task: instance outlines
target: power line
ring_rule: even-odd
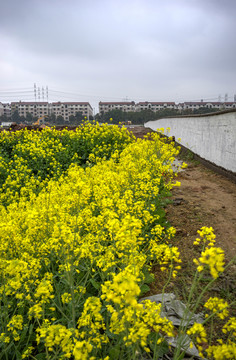
[[[7,99],[17,98],[24,99],[30,99],[30,100],[34,99],[36,101],[37,96],[39,101],[45,97],[46,97],[47,101],[50,96],[50,100],[54,99],[58,101],[60,100],[63,101],[63,99],[70,99],[75,101],[75,98],[84,97],[91,99],[96,99],[102,101],[127,101],[131,99],[126,97],[124,100],[124,96],[116,97],[104,95],[86,94],[82,94],[75,92],[66,91],[53,89],[49,89],[47,85],[46,92],[44,87],[42,87],[42,94],[39,86],[36,90],[36,84],[34,84],[34,88],[16,88],[0,89],[0,98]],[[219,96],[214,96],[210,97],[204,98],[203,97],[196,99],[187,100],[182,98],[177,101],[172,101],[177,103],[186,102],[198,102],[205,101],[203,102],[210,101],[219,100]],[[147,100],[143,98],[134,96],[135,97],[130,97],[137,101],[147,101],[151,102],[154,101],[158,101],[158,99],[150,100],[152,99]],[[161,100],[161,102],[165,102],[165,100]],[[228,100],[228,94],[227,96],[227,102]],[[37,94],[35,93],[38,89]]]
[[[12,93],[13,91],[13,93],[24,92],[32,92],[32,89],[26,88],[24,89],[1,89],[0,92],[8,93]]]

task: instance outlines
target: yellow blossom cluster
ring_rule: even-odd
[[[42,339],[49,351],[56,351],[57,348],[63,352],[63,358],[70,358],[71,356],[72,351],[74,347],[72,341],[72,339],[73,329],[67,329],[64,325],[58,324],[52,325],[48,323],[50,322],[45,321],[40,328],[37,329],[38,335],[37,334],[37,339],[38,345]]]
[[[232,333],[232,335],[236,340],[236,317],[231,317],[228,321],[224,326],[222,330],[222,332],[226,334],[227,333]]]
[[[114,334],[121,335],[127,347],[138,343],[144,348],[146,352],[150,352],[148,345],[148,337],[153,330],[160,334],[168,336],[173,336],[173,325],[168,319],[164,318],[160,315],[161,309],[161,304],[152,303],[150,300],[146,300],[138,304],[137,297],[140,293],[140,289],[138,285],[139,278],[137,276],[135,268],[129,266],[121,272],[113,277],[113,280],[105,282],[102,286],[102,292],[101,299],[104,299],[107,309],[111,313],[110,324],[110,329]]]
[[[14,315],[11,319],[7,325],[7,328],[10,333],[12,333],[13,336],[15,341],[18,341],[20,338],[20,330],[24,329],[23,328],[23,319],[22,315]]]
[[[229,316],[229,310],[230,306],[227,301],[224,300],[217,297],[211,297],[205,302],[204,307],[209,311],[205,315],[205,319],[203,324],[195,323],[187,332],[188,335],[192,335],[196,338],[197,346],[200,356],[204,357],[205,356],[210,359],[218,360],[235,359],[236,357],[236,346],[235,341],[236,331],[235,333],[236,325],[235,317],[230,317],[222,328],[223,334],[227,335],[227,340],[217,339],[217,344],[212,345],[210,340],[209,344],[205,327],[204,329],[204,324],[211,319],[211,328],[213,325],[213,319],[215,315],[222,320]],[[197,233],[201,236],[194,241],[194,245],[203,245],[203,250],[199,259],[194,259],[193,261],[197,266],[197,272],[201,273],[208,268],[213,278],[212,282],[217,279],[220,273],[224,271],[224,251],[220,248],[215,247],[215,236],[212,227],[202,227]],[[203,290],[199,297],[201,298],[205,290]],[[209,338],[212,339],[212,333]]]
[[[227,344],[222,344],[210,346],[208,348],[206,351],[208,356],[209,357],[213,358],[215,360],[231,360],[236,359],[236,343],[234,342],[230,342]]]
[[[194,245],[198,245],[202,242],[204,243],[202,244],[209,246],[209,247],[214,246],[215,242],[215,235],[212,227],[202,227],[201,229],[197,231],[200,236],[200,238],[198,238],[194,241]]]
[[[221,339],[217,339],[217,343],[218,344],[209,346],[206,350],[207,356],[216,360],[229,360],[236,359],[236,319],[235,317],[231,317],[223,327],[222,330],[223,333],[228,335],[228,339],[226,342]]]
[[[202,241],[203,245],[203,250],[199,259],[195,259],[193,260],[197,267],[197,272],[202,272],[206,266],[208,267],[212,276],[214,279],[218,278],[219,274],[224,271],[224,252],[221,248],[215,247],[215,235],[212,227],[202,227],[198,232],[201,238],[197,238],[194,243],[194,245],[199,245]]]
[[[206,248],[206,250],[201,253],[201,255],[198,260],[194,258],[194,262],[197,266],[198,265],[197,269],[199,272],[203,271],[204,267],[206,266],[208,267],[213,278],[216,279],[219,275],[220,273],[224,271],[224,253],[222,249],[221,248],[213,247],[209,247],[211,248]]]
[[[222,299],[216,298],[218,297],[212,297],[214,298],[209,298],[205,304],[204,305],[205,308],[211,311],[217,315],[220,319],[223,319],[228,316],[229,312],[228,311],[229,306],[227,302]]]
[[[190,335],[194,335],[194,337],[196,337],[197,344],[198,344],[199,355],[203,357],[203,345],[204,343],[207,344],[207,336],[206,331],[203,325],[199,323],[194,323],[194,324],[188,331],[187,329],[187,334]]]

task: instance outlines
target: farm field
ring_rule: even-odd
[[[75,131],[48,129],[32,131],[1,132],[0,137],[1,160],[0,217],[0,286],[1,306],[0,359],[137,359],[157,359],[170,357],[175,360],[184,358],[183,340],[186,333],[192,338],[191,346],[196,345],[201,357],[206,356],[210,359],[233,359],[236,353],[235,340],[234,296],[231,275],[235,265],[223,270],[233,256],[234,228],[233,217],[227,216],[228,221],[232,221],[231,230],[221,229],[217,220],[211,223],[214,212],[212,207],[217,205],[227,212],[230,204],[230,195],[227,204],[213,202],[210,212],[202,195],[213,183],[213,174],[208,186],[202,183],[206,170],[191,164],[188,169],[178,175],[173,172],[171,165],[178,153],[174,143],[161,138],[155,132],[146,138],[138,140],[124,128],[93,124],[83,125]],[[142,297],[162,291],[175,292],[194,311],[204,310],[205,316],[203,323],[175,328],[169,319],[161,317],[161,306],[148,300],[141,302]],[[169,348],[166,337],[175,337],[179,334],[177,349]],[[217,224],[216,235],[225,234],[216,244],[213,226]],[[197,208],[193,194],[202,193]],[[213,333],[213,321],[216,317],[217,339]],[[222,294],[221,287],[227,278],[228,286]],[[233,185],[226,188],[235,195]]]

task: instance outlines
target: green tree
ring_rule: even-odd
[[[11,120],[16,123],[20,123],[21,122],[21,118],[19,114],[18,110],[15,110],[11,116]]]
[[[9,119],[5,114],[0,116],[0,121],[3,122],[8,122],[9,120]]]
[[[57,124],[56,117],[55,113],[51,113],[53,114],[47,116],[47,121],[51,124],[56,124],[56,122]]]
[[[59,125],[64,125],[65,123],[63,116],[59,115],[56,119],[56,123]]]
[[[127,121],[127,113],[124,112],[118,109],[115,109],[101,115],[101,119],[100,121],[104,123],[109,123],[111,122],[110,119],[112,118],[112,123],[115,124],[119,124],[121,122]]]
[[[74,115],[70,115],[69,118],[69,123],[71,124],[75,124],[76,120]]]
[[[75,117],[75,124],[77,124],[77,125],[81,123],[84,117],[83,118],[83,113],[81,112],[76,112]]]
[[[26,118],[26,122],[33,123],[33,119],[34,121],[32,114],[28,112],[27,111]]]

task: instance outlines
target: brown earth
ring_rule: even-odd
[[[181,182],[181,187],[173,187],[172,194],[173,203],[166,207],[167,220],[176,228],[176,234],[172,244],[178,247],[181,255],[182,263],[182,269],[174,284],[170,283],[166,290],[167,292],[175,290],[180,297],[184,297],[183,291],[187,292],[191,284],[193,274],[196,268],[192,261],[194,257],[199,257],[201,251],[192,244],[198,235],[197,230],[204,226],[212,227],[216,236],[216,246],[221,247],[225,252],[226,264],[236,256],[236,184],[227,178],[210,170],[200,163],[193,160],[189,161],[184,159],[188,166],[184,171],[178,174],[177,180]],[[220,277],[215,286],[215,296],[223,296],[227,293],[226,298],[235,299],[236,295],[236,262],[235,262]],[[161,292],[164,284],[166,280],[164,274],[162,276],[159,269],[154,269],[155,275],[155,281],[151,286],[150,295]],[[135,136],[142,138],[150,129],[138,127],[129,130],[133,132]]]
[[[191,246],[192,241],[196,235],[196,231],[203,226],[212,226],[216,236],[217,243],[225,252],[227,259],[232,259],[236,253],[236,184],[206,168],[200,164],[189,163],[187,169],[183,172],[179,173],[178,179],[181,183],[181,188],[173,188],[173,204],[168,206],[167,211],[168,220],[177,228],[177,236],[181,235],[182,241]]]

